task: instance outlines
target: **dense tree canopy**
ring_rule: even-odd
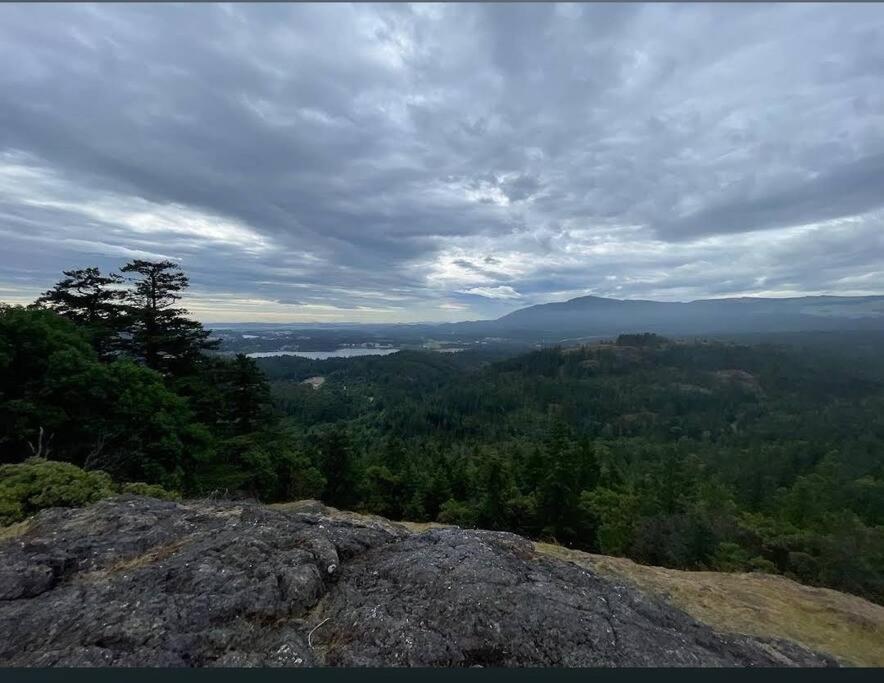
[[[884,358],[869,340],[831,340],[824,344],[807,334],[808,348],[709,342],[674,343],[655,335],[625,335],[613,343],[563,349],[545,349],[502,361],[484,353],[441,354],[402,352],[387,357],[318,361],[290,357],[260,359],[259,364],[270,377],[276,403],[287,415],[287,424],[307,442],[329,430],[346,430],[352,449],[349,478],[358,472],[359,506],[384,515],[509,530],[593,551],[628,556],[642,562],[681,568],[782,572],[799,579],[884,600]],[[327,380],[318,391],[299,381],[318,374]]]
[[[127,290],[120,275],[102,276],[96,267],[65,272],[66,277],[29,308],[0,306],[0,462],[19,463],[31,456],[47,457],[109,474],[119,481],[141,481],[192,494],[216,492],[274,499],[319,495],[324,483],[322,475],[295,441],[281,429],[271,407],[268,384],[253,360],[241,355],[230,357],[203,353],[215,346],[208,331],[174,305],[189,282],[175,263],[135,260],[121,269],[132,276]]]
[[[669,340],[653,334],[625,335],[611,342],[566,348],[545,348],[514,357],[495,349],[448,354],[409,351],[383,356],[317,361],[294,357],[260,359],[214,352],[210,333],[176,306],[188,280],[173,262],[134,261],[122,268],[130,281],[89,268],[71,271],[32,308],[0,306],[0,462],[21,464],[33,455],[108,474],[116,483],[137,481],[190,495],[254,496],[269,502],[319,496],[329,504],[401,518],[507,530],[592,551],[628,556],[642,562],[681,568],[776,572],[884,601],[884,359],[875,340],[804,335],[802,345]],[[104,479],[32,465],[27,470],[71,482],[61,499],[89,500],[107,490]],[[19,469],[8,489],[10,520],[39,504],[38,485]],[[325,378],[321,386],[301,382],[316,375]]]

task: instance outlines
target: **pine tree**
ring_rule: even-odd
[[[508,515],[507,502],[516,495],[515,485],[503,459],[500,455],[493,453],[483,460],[480,471],[481,499],[479,509],[479,521],[482,526],[493,529],[505,529],[508,525]]]
[[[228,367],[228,374],[230,390],[230,410],[233,426],[233,431],[238,434],[245,434],[253,432],[268,422],[269,415],[270,391],[266,379],[254,360],[243,354],[237,354]]]
[[[65,278],[56,283],[53,288],[43,293],[34,303],[39,307],[46,307],[77,324],[89,334],[92,344],[101,357],[106,357],[117,348],[122,315],[121,303],[125,296],[125,291],[118,286],[124,281],[119,274],[114,273],[104,276],[96,266],[88,268],[63,271]]]
[[[386,442],[381,454],[381,463],[391,472],[396,473],[401,471],[407,460],[405,446],[401,438],[395,435],[391,435],[387,437]]]
[[[173,261],[154,262],[137,259],[125,265],[121,270],[125,273],[134,273],[132,280],[134,287],[129,293],[127,299],[127,314],[130,337],[128,344],[129,350],[151,368],[174,374],[187,370],[196,362],[203,350],[217,348],[218,342],[209,339],[210,331],[205,330],[201,324],[186,317],[188,313],[185,309],[175,307],[175,303],[181,298],[181,292],[189,286],[188,278]]]
[[[579,467],[578,486],[579,490],[591,490],[600,484],[601,472],[599,463],[592,443],[588,437],[584,437],[580,442],[580,449],[579,453],[580,461]]]
[[[536,491],[540,521],[544,526],[544,532],[556,538],[561,542],[568,543],[574,541],[580,527],[578,467],[576,446],[569,436],[568,429],[561,417],[555,416],[552,420],[546,440],[545,456],[547,471]]]
[[[332,506],[347,508],[354,506],[358,500],[357,485],[357,475],[351,445],[347,435],[339,429],[335,428],[323,436],[320,443],[321,469],[327,483],[323,500]]]

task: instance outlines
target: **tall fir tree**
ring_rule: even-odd
[[[218,347],[218,342],[209,339],[210,333],[198,322],[187,318],[188,313],[185,309],[175,307],[176,302],[181,299],[181,292],[189,286],[189,280],[176,263],[169,261],[149,261],[137,259],[128,263],[121,269],[123,273],[134,274],[130,279],[134,284],[127,297],[127,319],[130,336],[128,343],[129,350],[149,367],[171,374],[179,374],[191,369],[198,360],[202,351]]]
[[[326,489],[323,498],[325,502],[337,507],[350,508],[358,502],[359,497],[357,489],[358,480],[351,443],[346,433],[338,428],[334,428],[322,436],[319,444],[322,473],[326,479]]]
[[[553,415],[545,442],[546,475],[540,480],[536,493],[538,505],[538,511],[546,523],[544,533],[554,537],[559,541],[570,545],[576,539],[579,532],[581,516],[579,509],[579,467],[576,445],[570,437],[568,427],[560,415]]]
[[[122,302],[126,295],[125,291],[121,286],[123,279],[117,272],[102,276],[99,268],[95,267],[62,271],[65,277],[44,293],[35,301],[36,306],[48,308],[75,323],[88,334],[94,347],[101,357],[106,357],[118,349],[119,334],[123,317]]]
[[[270,389],[265,377],[254,360],[243,354],[237,354],[227,367],[227,373],[229,390],[230,412],[233,431],[238,434],[247,434],[255,431],[268,424],[270,417]]]

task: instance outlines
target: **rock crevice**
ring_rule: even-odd
[[[197,502],[177,503],[124,495],[78,510],[46,510],[32,521],[25,533],[0,545],[0,664],[7,666],[727,666],[832,665],[832,659],[787,642],[718,633],[658,599],[572,563],[535,555],[532,543],[513,534],[444,528],[415,533],[388,521],[326,515],[320,508],[307,512],[282,511],[251,503]]]

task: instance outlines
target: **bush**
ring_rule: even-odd
[[[477,513],[475,509],[467,503],[461,502],[454,499],[449,499],[440,506],[440,511],[436,521],[445,524],[452,524],[460,527],[471,528],[476,526],[477,520]]]
[[[788,562],[791,572],[797,580],[809,583],[816,581],[819,573],[819,561],[808,553],[799,551],[793,551],[788,553]]]
[[[743,547],[736,543],[732,542],[722,542],[718,544],[715,554],[712,559],[712,569],[717,571],[734,572],[744,572],[749,566],[750,559],[748,553]]]
[[[138,482],[115,485],[107,473],[97,470],[87,471],[69,463],[38,458],[31,458],[22,463],[0,465],[0,527],[21,521],[45,508],[58,507],[75,507],[89,504],[118,493],[139,495],[166,500],[177,500],[181,496],[176,492],[166,490],[160,486]]]
[[[80,506],[91,503],[114,494],[114,487],[109,475],[100,471],[86,471],[72,464],[35,458],[30,458],[23,463],[0,465],[0,524],[8,525],[22,520],[44,508]]]
[[[163,500],[179,500],[181,497],[179,493],[174,491],[169,491],[158,485],[154,485],[141,482],[122,483],[119,487],[119,492],[123,494],[129,494],[155,498]]]
[[[187,492],[205,495],[214,492],[225,492],[236,497],[254,497],[266,503],[314,498],[320,498],[326,480],[305,454],[292,450],[284,440],[261,439],[259,435],[241,435],[221,442],[210,458],[200,463],[194,477],[195,485]]]
[[[769,560],[760,556],[756,556],[749,560],[748,567],[751,572],[758,572],[772,574],[778,574],[779,572],[777,566]]]

